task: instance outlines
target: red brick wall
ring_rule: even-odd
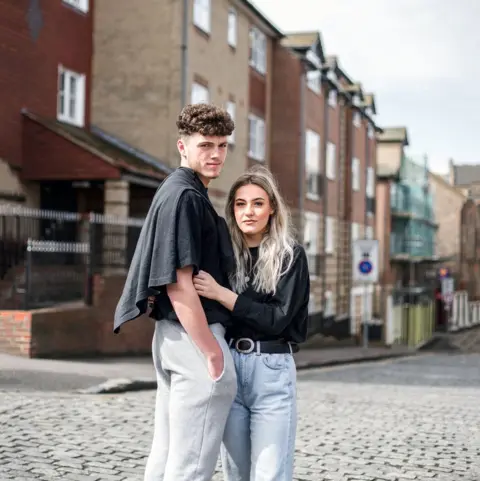
[[[22,176],[25,180],[48,180],[53,178],[70,180],[77,179],[93,180],[114,179],[120,176],[118,169],[88,151],[55,133],[31,119],[24,116],[23,140],[24,162]]]
[[[272,128],[270,166],[278,181],[282,193],[291,207],[298,208],[299,192],[299,175],[300,147],[300,125],[301,83],[302,66],[298,58],[293,55],[290,51],[280,45],[275,45],[273,54],[272,116]]]
[[[94,305],[90,307],[80,304],[28,311],[0,311],[0,351],[18,355],[33,357],[83,357],[103,355],[150,354],[154,322],[146,317],[137,319],[124,325],[119,335],[113,333],[113,315],[125,281],[125,276],[96,277],[94,300]]]
[[[55,117],[57,108],[57,87],[58,65],[62,64],[67,68],[86,75],[86,121],[88,125],[90,116],[91,62],[93,47],[92,33],[94,0],[90,0],[90,12],[86,15],[78,12],[58,0],[39,2],[43,18],[43,24],[38,38],[35,42],[30,35],[27,19],[27,13],[31,2],[27,0],[0,0],[0,17],[2,24],[0,31],[0,116],[0,157],[15,165],[21,165],[21,109],[25,108],[47,117]]]
[[[0,351],[3,352],[15,355],[30,356],[30,349],[31,315],[29,312],[21,311],[12,311],[0,311]]]

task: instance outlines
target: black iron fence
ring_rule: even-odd
[[[0,309],[23,309],[49,306],[62,302],[69,302],[83,299],[89,304],[92,299],[92,284],[94,274],[107,271],[126,271],[130,264],[144,219],[134,218],[123,218],[92,213],[82,214],[78,213],[40,210],[7,205],[0,206]]]

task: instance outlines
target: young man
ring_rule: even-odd
[[[218,303],[198,296],[192,279],[201,269],[211,273],[220,284],[226,285],[229,271],[233,266],[233,252],[225,221],[217,215],[208,197],[207,188],[209,182],[219,176],[227,155],[227,137],[233,132],[234,124],[227,111],[208,104],[186,105],[176,122],[180,135],[177,143],[182,165],[166,179],[156,193],[142,229],[123,292],[115,313],[114,331],[118,332],[122,324],[146,313],[148,296],[155,296],[155,303],[150,316],[157,320],[152,345],[152,352],[158,383],[156,403],[154,438],[144,477],[144,481],[209,481],[213,475],[228,414],[236,394],[236,376],[232,358],[224,338],[225,329],[230,323],[230,313]]]

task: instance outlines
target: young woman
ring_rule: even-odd
[[[296,243],[292,234],[289,213],[270,172],[263,168],[257,168],[242,175],[231,188],[228,199],[226,217],[232,238],[237,268],[231,279],[232,291],[219,285],[208,273],[201,271],[194,278],[194,285],[199,295],[219,302],[233,313],[233,327],[227,329],[227,338],[236,368],[238,388],[236,397],[228,418],[221,451],[225,481],[291,481],[293,477],[293,466],[296,430],[296,368],[292,354],[298,351],[298,344],[306,339],[310,285],[306,254],[302,246]]]

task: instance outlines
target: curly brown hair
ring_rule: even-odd
[[[204,136],[227,136],[231,135],[235,127],[234,122],[229,114],[226,110],[211,104],[203,103],[186,105],[179,114],[176,124],[178,129],[179,136],[189,136],[196,133],[199,133]]]

